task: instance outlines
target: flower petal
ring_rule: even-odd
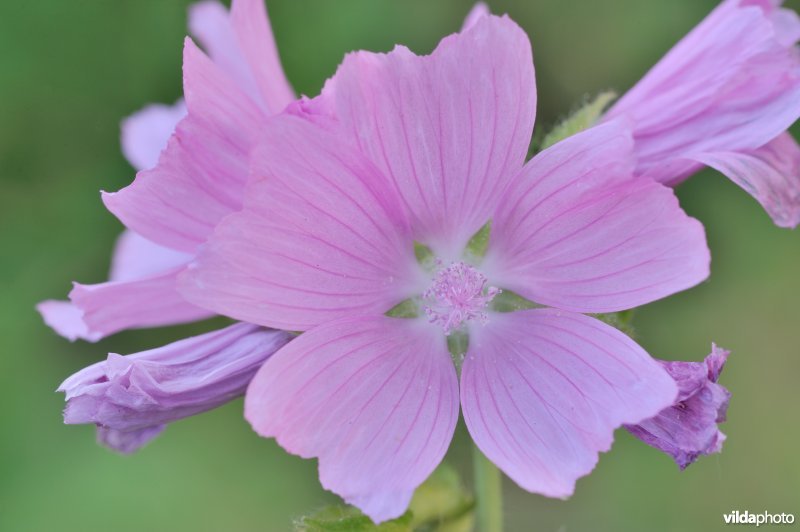
[[[211,317],[213,314],[186,301],[177,291],[177,275],[185,268],[181,266],[147,277],[126,281],[112,281],[91,285],[75,284],[69,296],[72,303],[81,313],[81,317],[88,330],[86,338],[96,340],[125,329],[161,326],[190,322]]]
[[[778,227],[795,228],[800,224],[800,146],[789,133],[784,133],[758,150],[738,152],[715,152],[696,155],[692,158],[724,174],[751,195],[762,205]]]
[[[161,273],[165,271],[187,263],[192,256],[154,243],[129,230],[125,230],[117,239],[112,257],[110,276],[110,281],[126,281],[138,279]]]
[[[458,416],[458,388],[456,374],[441,332],[420,320],[394,319],[380,316],[346,318],[325,324],[302,335],[278,352],[257,374],[247,391],[245,402],[245,416],[261,436],[274,438],[288,451],[306,458],[318,457],[321,484],[356,506],[377,522],[397,517],[405,511],[414,491],[441,461],[450,443]]]
[[[760,5],[740,0],[726,0],[668,53],[655,67],[608,112],[607,119],[625,115],[633,120],[638,161],[637,174],[643,174],[670,185],[678,183],[701,167],[685,158],[698,153],[755,150],[786,130],[800,115],[800,55],[793,45],[800,36],[800,23],[795,14],[762,1]]]
[[[243,192],[248,175],[247,162],[265,117],[261,110],[233,80],[187,39],[184,54],[184,89],[189,115],[180,122],[155,168],[138,173],[135,181],[129,186],[115,193],[102,195],[104,203],[125,225],[153,242],[188,253],[194,253],[199,245],[203,243],[219,220],[241,207]]]
[[[83,312],[70,301],[46,300],[37,304],[36,308],[42,317],[46,324],[61,336],[71,341],[79,339],[91,342],[95,342],[101,339],[104,335],[96,331],[91,331],[83,319]]]
[[[567,497],[573,493],[575,481],[593,470],[600,453],[610,449],[614,430],[624,423],[635,423],[652,416],[673,402],[677,393],[676,385],[660,365],[627,336],[600,321],[581,315],[550,309],[536,309],[492,316],[485,327],[472,327],[469,348],[462,368],[461,397],[464,418],[474,441],[485,455],[524,489],[552,497]]]
[[[231,20],[243,57],[248,63],[261,92],[267,111],[271,114],[278,113],[295,98],[294,92],[285,76],[280,60],[265,5],[264,0],[233,0],[231,10]]]
[[[716,382],[730,352],[712,345],[712,353],[707,356],[704,362],[663,361],[662,364],[679,387],[680,392],[675,404],[661,411],[658,415],[634,425],[626,427],[632,434],[647,444],[671,455],[682,470],[703,455],[720,452],[725,436],[718,428],[717,424],[724,421],[731,393]]]
[[[121,144],[123,153],[132,166],[138,170],[149,169],[156,165],[160,154],[165,147],[177,124],[186,114],[186,106],[182,99],[175,104],[171,106],[160,104],[151,104],[130,116],[123,121],[121,131]]]
[[[444,38],[431,56],[418,57],[403,46],[388,54],[356,53],[347,56],[334,79],[337,114],[342,121],[345,134],[354,136],[361,149],[397,187],[412,218],[415,236],[444,258],[459,255],[469,238],[486,223],[505,185],[524,162],[530,140],[535,112],[536,92],[530,44],[525,33],[511,19],[485,16],[463,33]]]
[[[471,28],[484,16],[489,16],[491,13],[489,8],[486,2],[478,1],[471,9],[464,21],[461,30],[463,32]]]
[[[290,336],[287,332],[265,330],[249,324],[235,324],[227,328],[180,341],[155,349],[126,356],[110,354],[107,360],[85,368],[64,381],[58,390],[66,394],[67,406],[64,413],[65,424],[93,423],[99,427],[98,438],[103,444],[124,452],[131,452],[154,437],[166,423],[215,408],[242,394],[250,380],[263,362],[289,340]]]
[[[598,126],[567,139],[544,151],[531,160],[509,190],[494,219],[484,270],[494,285],[512,290],[538,303],[578,312],[613,312],[638,306],[693,286],[708,277],[710,259],[702,225],[681,210],[672,190],[648,179],[632,178],[631,135],[620,121],[615,121]]]
[[[245,208],[222,222],[196,261],[182,278],[182,293],[193,303],[240,320],[286,330],[306,330],[323,322],[349,315],[368,313],[382,314],[414,293],[421,271],[414,258],[412,240],[396,195],[377,169],[335,134],[328,132],[297,116],[283,115],[270,120],[263,133],[264,142],[254,155],[253,166],[254,183],[249,187]]]

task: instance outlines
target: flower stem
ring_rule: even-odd
[[[503,519],[501,473],[481,452],[473,443],[473,459],[474,485],[477,507],[477,532],[503,532]]]

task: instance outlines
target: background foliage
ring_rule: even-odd
[[[105,279],[109,250],[121,226],[100,204],[97,190],[118,190],[134,177],[118,148],[119,119],[152,101],[171,102],[180,97],[180,66],[187,0],[40,0],[20,2],[0,1],[0,430],[0,530],[123,531],[158,530],[286,530],[295,517],[336,500],[318,486],[314,462],[287,455],[274,442],[257,438],[241,417],[241,401],[171,426],[162,437],[134,457],[119,457],[94,445],[91,427],[65,427],[61,422],[62,396],[53,392],[64,377],[110,352],[128,353],[155,346],[210,327],[205,325],[123,333],[97,344],[69,344],[44,327],[32,306],[41,299],[65,295],[71,279],[93,282]],[[678,190],[685,209],[705,222],[714,259],[711,280],[690,291],[645,307],[635,316],[639,340],[654,356],[698,360],[707,354],[712,340],[734,351],[721,381],[733,391],[725,453],[699,462],[681,474],[669,459],[620,431],[612,452],[603,456],[594,474],[579,482],[576,496],[565,502],[529,495],[507,482],[506,510],[509,530],[721,530],[723,512],[741,510],[800,513],[800,415],[800,348],[798,317],[800,246],[798,234],[775,228],[754,201],[718,174],[705,171]],[[509,12],[533,38],[539,90],[539,126],[549,127],[587,96],[607,89],[626,90],[680,37],[714,6],[714,0],[559,0],[499,1],[490,2],[495,13]],[[287,74],[299,92],[314,95],[347,51],[362,48],[386,51],[399,41],[419,52],[429,52],[441,36],[458,29],[470,1],[386,0],[275,0],[268,3]],[[447,461],[465,470],[470,466],[466,434],[461,427]]]

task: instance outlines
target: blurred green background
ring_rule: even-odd
[[[119,457],[95,445],[92,427],[62,425],[63,397],[53,391],[66,376],[110,352],[131,353],[207,329],[209,324],[123,333],[96,344],[68,343],[44,326],[33,308],[37,300],[66,296],[70,281],[97,282],[105,279],[111,245],[122,227],[101,205],[97,191],[125,187],[135,174],[119,153],[119,120],[149,102],[174,102],[181,94],[181,52],[188,1],[146,0],[1,0],[0,5],[0,255],[0,531],[288,530],[291,519],[336,499],[318,486],[315,463],[286,454],[272,441],[259,439],[241,418],[241,401],[170,426],[163,436],[134,456]],[[642,309],[635,318],[639,341],[656,357],[701,360],[713,341],[734,351],[721,381],[733,391],[724,454],[705,458],[681,474],[671,460],[620,431],[614,447],[568,501],[547,500],[506,483],[506,512],[509,531],[686,531],[723,529],[722,514],[734,510],[800,513],[800,385],[800,325],[796,308],[800,294],[800,234],[776,228],[753,200],[719,174],[704,172],[679,188],[685,210],[705,222],[714,259],[712,279],[694,289]],[[715,5],[713,0],[519,0],[490,2],[494,13],[508,12],[532,36],[539,94],[538,128],[547,128],[585,97],[608,88],[624,90]],[[358,48],[386,51],[399,41],[419,52],[429,52],[441,36],[456,31],[471,5],[468,1],[274,0],[268,5],[287,74],[297,91],[314,96],[346,52]],[[448,459],[469,477],[468,441],[461,427]]]

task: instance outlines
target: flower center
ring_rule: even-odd
[[[455,262],[446,267],[441,267],[441,261],[436,261],[439,268],[435,275],[432,285],[423,293],[422,297],[426,304],[423,308],[431,323],[436,323],[443,328],[445,335],[449,335],[453,331],[458,329],[465,323],[471,320],[478,320],[482,323],[486,323],[488,316],[486,309],[488,303],[502,291],[495,287],[486,287],[488,278],[473,267],[462,262]]]

